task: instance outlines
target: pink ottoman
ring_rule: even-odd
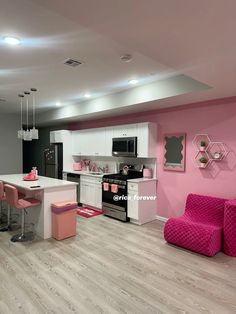
[[[225,254],[236,257],[236,200],[232,200],[225,203],[224,218],[224,227],[223,231],[224,237],[224,241],[223,250]]]
[[[61,213],[56,213],[52,212],[52,237],[56,239],[57,240],[62,240],[76,235],[76,224],[77,210],[75,209],[71,209],[73,210],[68,210]]]

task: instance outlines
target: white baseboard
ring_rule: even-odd
[[[159,216],[157,214],[156,219],[160,221],[165,222],[169,219],[161,216]]]

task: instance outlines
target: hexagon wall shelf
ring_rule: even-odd
[[[228,152],[224,143],[220,142],[213,142],[208,135],[209,134],[197,134],[194,138],[192,142],[193,145],[196,151],[196,153],[193,160],[196,167],[203,169],[207,168],[208,164],[209,166],[211,162],[216,162],[220,161],[227,156]],[[200,162],[202,157],[204,162]]]
[[[206,134],[197,134],[194,138],[192,142],[197,152],[198,151],[207,151],[207,149],[209,145],[211,142],[211,141],[208,135]]]
[[[224,144],[225,143],[219,142],[211,142],[209,145],[208,150],[208,154],[211,160],[214,161],[221,161],[228,153]]]
[[[211,163],[211,159],[209,157],[208,153],[205,151],[198,151],[195,156],[194,159],[195,166],[198,168],[204,169],[205,168]],[[203,159],[207,162],[201,162],[200,158],[205,158]]]

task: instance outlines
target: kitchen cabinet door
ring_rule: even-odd
[[[87,193],[88,189],[87,184],[83,182],[81,182],[80,185],[80,201],[82,204],[86,204],[87,203],[88,195],[88,191]]]
[[[94,206],[97,208],[102,209],[102,185],[95,184],[94,187],[95,204]]]
[[[96,201],[95,200],[95,187],[93,183],[89,183],[87,187],[87,197],[86,201],[87,200],[86,204],[91,206],[95,206]]]
[[[128,191],[128,197],[129,195],[128,204],[128,217],[133,219],[138,220],[139,218],[139,204],[138,200],[135,199],[135,195],[137,195],[138,194],[134,191]]]
[[[143,123],[139,123],[137,132],[138,136],[137,151],[138,157],[151,158],[156,158],[157,135],[157,128],[155,124],[151,123],[145,123],[147,122]]]
[[[83,155],[85,154],[86,146],[86,138],[85,133],[82,129],[81,131],[74,131],[73,134],[73,154],[76,155]]]
[[[91,136],[91,147],[92,151],[91,152],[93,156],[106,156],[106,135],[105,128],[100,128],[98,129],[93,129],[90,136]]]
[[[149,157],[149,148],[148,125],[147,123],[141,123],[139,124],[138,125],[138,134],[137,151],[137,156],[141,158],[142,157]]]
[[[113,133],[115,138],[120,137],[133,137],[137,136],[137,125],[135,124],[130,124],[132,125],[127,125],[117,126],[113,128]]]
[[[112,157],[112,138],[114,137],[113,134],[113,127],[109,127],[105,129],[105,156],[109,156]]]
[[[57,131],[51,131],[50,134],[50,143],[62,143],[63,141],[64,130],[59,130]]]

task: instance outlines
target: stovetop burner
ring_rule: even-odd
[[[121,184],[126,184],[126,181],[130,179],[140,178],[143,177],[143,173],[139,171],[128,171],[130,172],[126,175],[122,174],[123,173],[118,173],[106,175],[103,176],[103,181],[113,183],[111,182]]]

